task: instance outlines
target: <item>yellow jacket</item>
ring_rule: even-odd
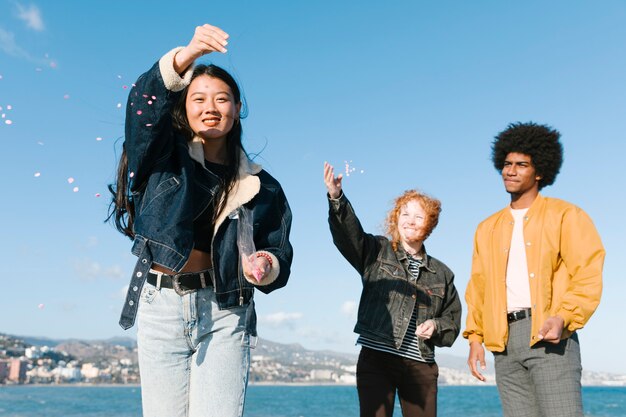
[[[605,253],[601,240],[589,216],[581,209],[565,201],[538,195],[524,218],[524,237],[528,267],[532,314],[531,346],[538,342],[537,333],[548,317],[557,315],[565,320],[562,338],[568,338],[574,331],[583,327],[599,304],[602,288],[602,271]],[[508,339],[506,281],[506,268],[514,221],[508,207],[491,216],[478,225],[475,235],[471,276],[465,296],[468,307],[466,328],[462,335],[469,340],[483,343],[489,351],[500,352],[504,350]]]

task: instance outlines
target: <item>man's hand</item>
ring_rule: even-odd
[[[486,370],[485,353],[484,349],[483,344],[475,341],[470,343],[470,351],[468,360],[468,364],[471,372],[473,376],[479,380],[484,382],[487,379],[477,370],[477,362],[479,362],[481,370]]]
[[[560,342],[562,333],[564,328],[564,321],[561,317],[557,316],[553,316],[546,319],[538,334],[538,339],[551,343],[556,344]]]

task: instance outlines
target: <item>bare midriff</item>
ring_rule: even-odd
[[[197,272],[206,270],[211,268],[212,265],[210,252],[209,253],[194,249],[193,249],[187,262],[184,266],[179,273]],[[169,275],[173,275],[178,273],[174,271],[157,264],[153,264],[152,269]]]

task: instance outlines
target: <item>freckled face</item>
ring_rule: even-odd
[[[195,78],[189,86],[185,107],[188,121],[191,128],[196,135],[206,140],[213,139],[224,139],[233,126],[235,121],[239,116],[239,112],[241,107],[241,103],[236,103],[230,87],[222,80],[206,75],[202,75]]]
[[[401,208],[398,217],[398,232],[402,243],[413,243],[419,241],[423,241],[425,237],[426,223],[426,213],[421,204],[416,200],[411,200]]]

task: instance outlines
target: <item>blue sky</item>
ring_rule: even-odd
[[[491,139],[510,122],[530,120],[551,125],[561,131],[566,160],[555,185],[543,192],[574,202],[591,214],[606,246],[605,288],[601,305],[580,336],[585,369],[626,373],[622,350],[626,343],[622,314],[626,284],[618,260],[626,254],[623,174],[626,122],[626,3],[619,1],[590,2],[576,1],[490,1],[298,2],[288,1],[186,2],[184,7],[150,1],[115,1],[96,7],[87,1],[0,1],[0,170],[3,181],[0,251],[4,271],[0,307],[0,331],[20,335],[94,339],[135,335],[135,329],[125,332],[116,325],[134,259],[129,242],[104,221],[108,204],[107,184],[112,181],[123,134],[123,110],[129,85],[167,51],[190,40],[196,25],[211,23],[230,33],[229,53],[205,59],[227,68],[239,79],[249,107],[249,117],[243,121],[246,149],[283,184],[294,214],[292,237],[295,254],[292,277],[286,289],[257,297],[260,336],[283,343],[300,343],[307,348],[355,352],[353,327],[360,288],[359,278],[333,247],[327,225],[327,206],[322,176],[324,160],[349,173],[343,185],[367,231],[381,234],[384,216],[393,198],[408,188],[419,188],[442,200],[443,211],[439,226],[427,242],[428,251],[455,270],[457,288],[463,294],[469,276],[473,232],[480,220],[508,204],[508,196],[489,160]],[[438,351],[466,357],[466,340],[459,339],[453,348]]]

